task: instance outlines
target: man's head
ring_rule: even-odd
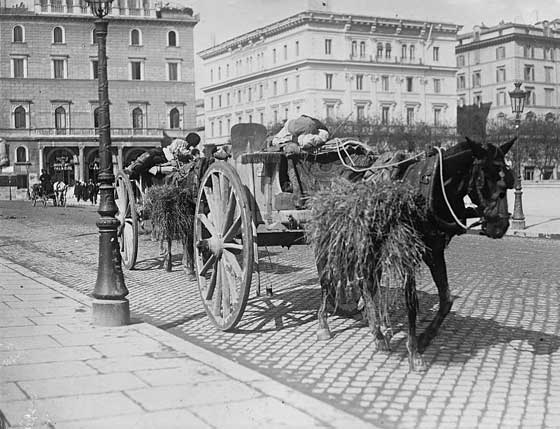
[[[168,150],[172,153],[174,157],[180,161],[184,161],[188,159],[190,155],[189,145],[186,140],[180,139],[174,139],[172,143],[168,146]]]
[[[186,136],[186,138],[185,139],[189,146],[190,147],[195,147],[199,144],[201,139],[199,135],[197,133],[191,132]]]

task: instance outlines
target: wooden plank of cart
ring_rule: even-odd
[[[215,161],[202,177],[198,194],[194,230],[195,256],[195,266],[200,294],[206,311],[214,325],[224,331],[232,330],[240,320],[247,304],[253,273],[256,273],[256,294],[260,295],[261,284],[258,253],[258,246],[280,245],[285,246],[305,244],[305,225],[311,211],[303,209],[301,203],[305,193],[331,181],[345,169],[335,152],[296,157],[288,159],[283,152],[264,152],[267,132],[265,127],[259,124],[237,124],[231,129],[232,157],[229,161]],[[304,189],[297,168],[293,169],[293,163],[299,162],[302,169],[307,169],[308,176],[316,179],[314,183],[307,182],[308,190]],[[283,192],[280,183],[288,177],[292,180],[292,192]]]

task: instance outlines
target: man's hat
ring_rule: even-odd
[[[201,138],[200,137],[197,133],[191,132],[186,136],[186,138],[185,139],[189,146],[189,147],[193,147],[197,146],[200,142]]]

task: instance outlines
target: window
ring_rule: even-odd
[[[213,82],[214,80],[214,70],[212,69],[210,69],[210,82]]]
[[[98,107],[94,109],[93,114],[94,124],[94,128],[98,129],[100,125],[100,108]]]
[[[543,166],[541,170],[541,174],[542,180],[549,180],[553,179],[553,177],[554,167],[550,166]]]
[[[330,55],[332,52],[332,40],[330,39],[325,39],[324,43],[325,53],[326,55]]]
[[[53,43],[56,44],[63,44],[64,42],[64,32],[62,28],[57,26],[53,30]]]
[[[130,61],[130,66],[131,80],[143,80],[143,75],[142,71],[143,67],[143,63],[140,61]]]
[[[434,93],[441,93],[441,79],[433,79]]]
[[[505,91],[498,91],[496,94],[496,105],[499,106],[503,106],[507,105],[506,100],[506,95]]]
[[[553,52],[554,52],[553,48],[547,47],[543,49],[543,56],[545,60],[554,60],[554,57]]]
[[[172,30],[173,31],[169,31],[167,36],[168,46],[170,47],[174,47],[178,46],[177,34],[176,32]]]
[[[247,101],[252,101],[252,87],[249,87],[247,90]]]
[[[357,116],[356,116],[358,121],[361,121],[365,119],[365,106],[361,105],[358,105],[356,111]]]
[[[409,56],[410,60],[414,60],[415,58],[415,46],[413,45],[412,44],[409,48]]]
[[[227,94],[226,92],[226,105],[229,106],[231,105],[231,99],[229,91]]]
[[[358,52],[358,45],[357,41],[352,41],[351,46],[351,55],[352,57],[356,57]]]
[[[381,90],[384,91],[389,91],[389,76],[383,75],[385,76],[381,76]]]
[[[526,180],[534,180],[534,176],[535,168],[531,166],[531,167],[524,166],[524,175],[523,179]]]
[[[27,151],[26,147],[23,146],[19,146],[16,150],[16,163],[23,163],[28,161],[27,155]]]
[[[535,51],[534,47],[529,45],[525,45],[523,48],[523,56],[526,58],[535,58]]]
[[[482,95],[480,94],[475,94],[473,97],[473,104],[480,107],[480,106],[482,102]]]
[[[298,57],[299,57],[300,53],[299,48],[299,41],[295,41],[295,56]],[[262,124],[262,119],[261,122]]]
[[[363,41],[361,41],[360,44],[360,58],[364,58],[366,55],[366,43]]]
[[[383,106],[382,109],[382,113],[381,120],[382,124],[387,125],[389,122],[389,107],[387,106]]]
[[[263,84],[260,84],[259,86],[259,90],[258,95],[259,99],[263,99],[264,93],[264,88]]]
[[[144,115],[142,109],[139,107],[137,107],[133,109],[132,114],[132,126],[134,130],[139,130],[144,128]]]
[[[92,44],[97,44],[97,36],[96,31],[94,28],[92,31]]]
[[[439,61],[439,47],[433,47],[433,61]]]
[[[66,64],[67,60],[65,59],[53,59],[52,62],[52,77],[55,79],[63,79],[67,78],[66,71]]]
[[[218,136],[222,136],[223,134],[223,123],[220,119],[218,122]]]
[[[215,135],[215,123],[212,121],[210,124],[211,127],[210,132],[210,137],[214,137]],[[241,122],[241,121],[242,120],[238,121]]]
[[[458,107],[464,107],[465,105],[465,97],[459,97],[457,101]]]
[[[476,50],[474,51],[473,52],[473,60],[474,64],[479,64],[480,62],[480,50]]]
[[[133,29],[130,33],[130,45],[136,46],[140,46],[141,44],[141,34],[139,30],[137,29]]]
[[[363,90],[363,76],[362,74],[358,74],[357,76],[356,74],[356,90]]]
[[[414,108],[412,107],[408,107],[407,110],[407,115],[406,117],[407,125],[410,125],[409,126],[414,124]]]
[[[273,95],[276,96],[277,94],[277,81],[274,81],[273,84]]]
[[[27,78],[27,57],[15,57],[11,59],[11,78]]]
[[[210,110],[213,110],[214,108],[214,97],[212,97],[214,96],[210,97]]]
[[[506,80],[506,71],[505,67],[498,67],[496,70],[496,82],[505,82]]]
[[[545,67],[545,82],[548,83],[552,83],[553,69],[553,67],[547,67],[549,66]]]
[[[220,95],[222,94],[218,95],[218,108],[221,108],[222,106],[222,95]]]
[[[278,111],[276,110],[273,111],[274,124],[277,124],[279,122],[278,119]]]
[[[21,25],[17,25],[13,27],[12,41],[15,43],[23,43],[25,39],[24,29]]]
[[[14,117],[14,128],[19,129],[23,128],[27,128],[27,113],[26,109],[22,106],[20,105],[15,108],[13,113]]]
[[[284,78],[283,85],[283,86],[284,91],[282,92],[287,93],[288,91],[288,78]]]
[[[287,45],[284,45],[283,48],[283,54],[284,60],[287,60],[288,58],[288,49]]]
[[[176,129],[180,128],[180,113],[178,109],[176,108],[172,108],[169,113],[169,128],[172,129]]]
[[[249,114],[248,117],[248,122],[251,123],[252,123],[253,116],[251,115],[253,114]]]
[[[465,75],[463,74],[457,76],[457,89],[465,89],[466,83]]]
[[[482,87],[481,86],[481,72],[479,71],[475,71],[472,76],[472,83],[474,88]]]
[[[61,134],[65,132],[66,128],[66,110],[61,106],[60,106],[55,109],[55,127],[57,134]]]
[[[325,75],[325,88],[328,89],[332,89],[333,75],[329,73],[328,73],[326,74]]]
[[[496,60],[504,59],[505,57],[505,47],[503,46],[496,48]]]
[[[179,64],[174,62],[171,62],[167,64],[168,68],[168,80],[171,81],[178,81],[179,79]]]
[[[411,77],[406,77],[406,91],[408,92],[412,92],[413,90],[413,78]]]
[[[231,120],[229,117],[227,120],[227,126],[226,131],[229,133],[231,129]]]
[[[98,79],[98,60],[91,60],[91,78],[94,79]]]
[[[406,59],[407,57],[407,45],[405,44],[404,43],[401,47],[401,57],[402,59]]]
[[[377,45],[376,56],[377,59],[381,59],[383,56],[383,45],[382,43],[378,43]]]
[[[264,124],[264,114],[265,113],[261,112],[259,114],[259,122],[260,124]]]
[[[290,109],[286,108],[284,110],[284,120],[287,120],[289,115],[289,110]]]
[[[273,64],[276,64],[277,59],[276,50],[277,49],[273,48],[272,53],[272,60]]]
[[[534,71],[534,66],[532,65],[525,65],[524,68],[524,80],[527,81],[533,81],[535,80]]]
[[[300,75],[296,75],[295,78],[295,82],[296,90],[300,90]]]
[[[330,119],[335,119],[334,113],[335,107],[333,104],[327,104],[326,107],[326,117]]]
[[[549,107],[553,106],[554,90],[550,88],[545,88],[545,106]]]
[[[241,89],[237,90],[237,103],[241,103],[241,90],[239,90]]]
[[[434,108],[434,126],[440,126],[441,124],[441,109],[439,108]]]
[[[457,58],[457,66],[460,67],[464,67],[465,65],[465,59],[464,55],[458,55]]]
[[[385,57],[386,59],[390,59],[391,57],[391,45],[390,43],[386,43],[385,48]]]

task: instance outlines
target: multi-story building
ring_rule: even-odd
[[[94,30],[94,19],[83,0],[3,0],[0,9],[0,136],[7,141],[10,165],[0,168],[0,187],[15,176],[20,187],[44,168],[50,171],[52,176],[62,175],[67,182],[95,178],[98,155],[97,131],[98,85],[97,77],[98,51]],[[159,145],[163,129],[171,135],[182,135],[195,128],[195,103],[193,29],[198,20],[190,8],[157,7],[152,0],[119,0],[114,3],[111,13],[106,18],[109,22],[107,44],[110,114],[115,167],[126,165],[147,147]]]
[[[309,10],[239,36],[199,52],[206,70],[205,75],[209,80],[203,83],[205,113],[206,141],[220,144],[228,140],[230,127],[239,122],[255,122],[270,125],[301,114],[307,114],[320,118],[343,119],[351,115],[350,120],[375,119],[385,123],[396,121],[404,123],[424,122],[433,125],[455,125],[456,115],[455,75],[456,71],[454,52],[457,32],[462,27],[454,24],[336,13],[325,10]]]
[[[472,32],[458,36],[458,44],[455,50],[458,68],[457,79],[458,105],[465,105],[492,102],[488,119],[500,119],[512,114],[508,92],[514,89],[514,81],[519,80],[523,82],[523,89],[531,91],[526,103],[525,112],[529,117],[533,115],[557,117],[560,112],[560,20],[544,21],[534,25],[528,25],[513,23],[504,23],[491,27],[475,26]]]

